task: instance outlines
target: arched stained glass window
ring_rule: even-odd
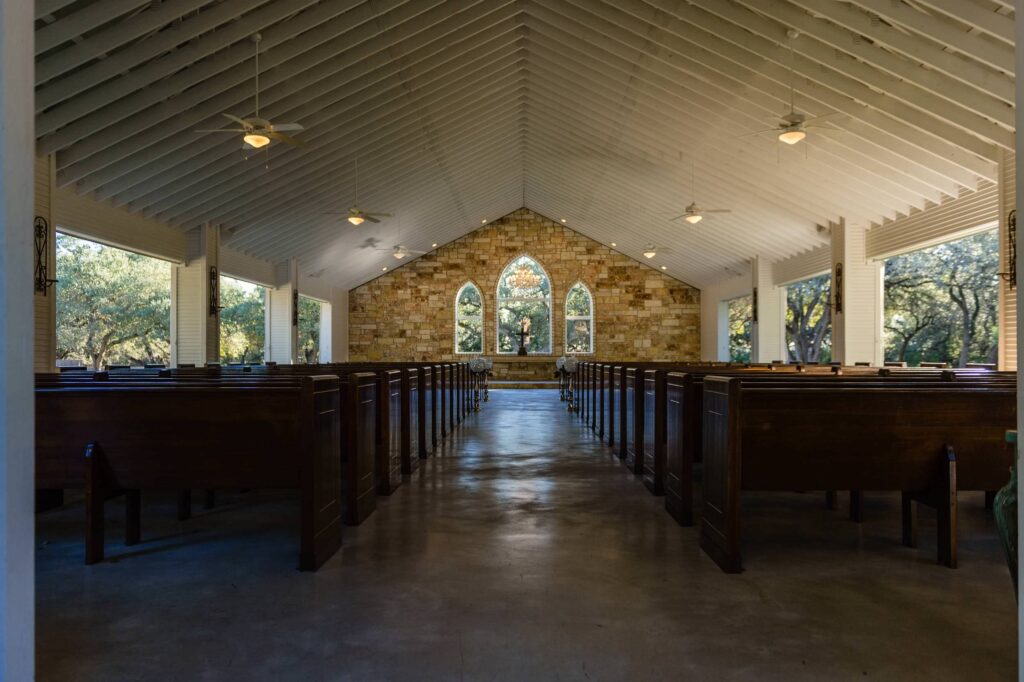
[[[483,302],[480,290],[472,283],[466,283],[460,289],[456,297],[455,353],[483,353]]]
[[[565,348],[567,353],[593,353],[593,299],[587,288],[582,282],[578,282],[570,288],[566,298],[565,309]]]
[[[527,334],[526,348],[529,353],[551,353],[551,293],[550,280],[542,267],[531,257],[523,255],[512,261],[502,273],[498,281],[497,296],[497,352],[503,354],[517,353],[519,346],[520,332],[525,330]]]

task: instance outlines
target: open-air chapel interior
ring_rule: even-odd
[[[1020,676],[1017,473],[1018,373],[1016,18],[1011,0],[0,0],[0,680],[1009,680]]]

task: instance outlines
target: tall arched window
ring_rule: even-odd
[[[516,353],[519,347],[519,333],[525,329],[528,335],[527,350],[532,353],[551,353],[551,294],[550,281],[544,269],[533,258],[523,255],[512,261],[505,269],[498,280],[497,297],[497,352],[507,354]]]
[[[483,353],[483,303],[481,293],[473,283],[465,283],[456,295],[455,331],[455,353]]]
[[[570,288],[566,298],[565,309],[565,348],[567,353],[593,353],[593,299],[587,288],[582,282],[578,282]]]

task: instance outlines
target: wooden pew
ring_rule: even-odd
[[[401,428],[401,470],[403,475],[408,475],[413,473],[418,469],[421,450],[420,440],[421,436],[421,416],[424,408],[420,400],[421,381],[419,368],[407,367],[401,371],[401,389],[400,393],[402,421]]]
[[[402,483],[402,371],[395,369],[383,369],[377,371],[378,387],[378,396],[382,396],[380,408],[377,412],[376,483],[377,494],[390,496]]]
[[[913,502],[923,502],[938,509],[940,563],[956,567],[956,490],[995,490],[1004,484],[1014,457],[1003,445],[1003,433],[1015,423],[1015,390],[1008,387],[950,383],[927,386],[860,386],[851,384],[828,387],[745,385],[742,378],[711,376],[704,378],[703,415],[704,507],[701,525],[701,547],[728,573],[742,570],[740,547],[740,491],[843,490],[901,491],[904,502],[904,544],[914,545]]]
[[[86,524],[86,564],[100,562],[104,554],[104,501],[123,491],[128,497],[127,545],[141,540],[139,490],[233,487],[295,488],[300,490],[299,568],[314,571],[340,548],[342,507],[340,405],[339,381],[335,376],[314,376],[290,386],[110,385],[78,385],[36,388],[36,481],[39,488],[55,489],[82,488],[85,492]]]

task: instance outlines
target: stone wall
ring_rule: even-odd
[[[554,308],[552,312],[552,356],[564,353],[564,301],[568,289],[578,281],[584,282],[594,296],[594,355],[594,359],[698,360],[700,356],[700,291],[527,209],[521,209],[352,290],[349,297],[349,336],[350,360],[410,360],[467,358],[454,353],[454,298],[464,282],[473,281],[484,295],[484,355],[496,354],[496,290],[498,278],[508,262],[525,253],[539,262],[550,276]]]

